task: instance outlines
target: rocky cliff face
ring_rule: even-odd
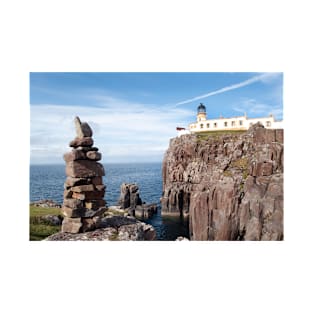
[[[162,212],[173,213],[189,213],[190,239],[195,240],[283,240],[283,129],[265,129],[262,125],[256,124],[243,134],[213,135],[203,138],[193,135],[186,135],[172,139],[163,161],[163,195],[161,199]]]

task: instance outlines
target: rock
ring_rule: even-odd
[[[75,149],[78,150],[80,150],[86,152],[93,151],[97,151],[100,150],[96,147],[91,147],[79,146]]]
[[[86,159],[86,155],[84,151],[75,149],[73,149],[73,150],[64,154],[63,158],[65,162],[70,162],[70,161]]]
[[[177,238],[175,241],[189,241],[189,239],[185,237],[180,236],[178,237]]]
[[[60,232],[50,236],[45,239],[47,241],[66,240],[73,241],[84,240],[92,241],[115,240],[113,241],[128,240],[142,241],[149,240],[155,240],[156,236],[156,233],[154,229],[151,225],[144,223],[130,217],[112,216],[113,217],[99,218],[82,218],[81,223],[76,224],[82,224],[81,228],[84,233],[64,232]],[[75,222],[71,220],[71,226],[73,231],[74,226],[79,226],[77,225],[72,226]],[[68,224],[66,228],[70,228]]]
[[[79,117],[75,117],[74,122],[75,124],[76,134],[78,138],[88,137],[92,137],[92,130],[89,125],[85,122],[81,123]]]
[[[102,185],[96,185],[94,186],[96,190],[100,191],[104,191],[106,188],[106,186],[101,184]]]
[[[62,225],[61,232],[75,233],[79,233],[79,232],[81,229],[82,224],[81,222],[81,218],[72,218],[64,217]]]
[[[64,192],[63,196],[65,200],[66,199],[71,199],[73,194],[73,191],[68,189],[65,189]]]
[[[68,176],[66,179],[65,184],[66,187],[69,187],[81,185],[86,185],[88,182],[89,181],[85,178],[76,178]]]
[[[91,183],[94,185],[102,185],[103,183],[102,177],[100,176],[95,176],[97,177],[92,177],[91,179]]]
[[[41,200],[35,201],[30,203],[31,206],[39,207],[48,208],[52,207],[61,208],[61,205],[58,203],[52,200],[46,199],[45,200]]]
[[[63,202],[63,206],[68,207],[73,209],[76,208],[83,208],[84,206],[84,202],[78,199],[73,199],[74,198],[70,199],[64,199]]]
[[[93,160],[98,161],[99,159],[100,161],[102,156],[101,153],[94,151],[88,151],[86,154],[87,158]]]
[[[69,189],[73,192],[77,192],[79,193],[81,192],[92,191],[95,189],[93,185],[91,184],[87,185],[82,185],[71,187],[71,189]]]
[[[66,167],[66,175],[71,177],[78,178],[84,178],[96,176],[104,176],[104,169],[102,164],[100,163],[89,160],[79,160],[75,161],[67,162]]]
[[[283,240],[283,130],[265,129],[261,124],[254,124],[247,132],[240,134],[231,134],[211,136],[204,139],[196,135],[187,135],[171,139],[169,147],[165,154],[162,165],[163,187],[163,194],[161,199],[162,213],[179,214],[189,214],[189,228],[191,240]]]
[[[58,226],[61,225],[63,218],[60,216],[55,215],[51,215],[47,214],[49,215],[37,216],[33,216],[29,219],[31,219],[33,223],[38,224],[42,224],[54,226]]]
[[[106,201],[101,199],[102,200],[93,200],[85,201],[85,206],[87,209],[91,209],[103,207],[106,205]]]
[[[132,183],[123,183],[121,186],[121,190],[120,197],[118,202],[122,209],[133,208],[134,208],[138,205],[142,205],[142,201],[139,195],[138,189],[139,191],[139,189],[137,185]]]
[[[73,218],[78,218],[84,215],[84,214],[86,210],[85,208],[78,208],[76,207],[72,208],[64,206],[62,206],[61,210],[62,214],[66,217]]]
[[[92,218],[82,218],[82,227],[81,231],[83,232],[95,230],[96,228],[96,221]]]
[[[82,138],[76,138],[70,142],[69,146],[74,148],[81,147],[91,147],[93,144],[94,143],[92,138],[90,137],[84,137]]]

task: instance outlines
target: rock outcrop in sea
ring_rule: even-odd
[[[103,214],[106,209],[105,205],[106,203],[103,198],[105,194],[105,185],[103,184],[102,177],[105,174],[103,166],[99,161],[101,160],[101,153],[98,152],[98,148],[93,146],[92,131],[89,125],[83,121],[83,124],[77,116],[75,119],[76,134],[76,138],[70,142],[71,151],[64,154],[64,159],[66,163],[66,173],[67,177],[64,186],[64,201],[61,209],[64,216],[61,232],[77,233],[95,229],[98,218]]]
[[[137,184],[133,183],[123,183],[120,188],[120,196],[118,202],[119,209],[123,210],[127,210],[128,214],[135,217],[144,218],[149,218],[153,216],[157,211],[157,207],[158,207],[156,203],[147,204],[143,202],[139,194],[139,188]]]
[[[170,144],[163,161],[163,194],[161,201],[163,213],[189,214],[190,240],[283,240],[283,178],[284,174],[283,149],[283,129],[265,129],[261,124],[255,124],[247,132],[240,134],[211,135],[206,138],[196,135],[185,135],[171,139]]]

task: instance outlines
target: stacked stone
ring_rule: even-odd
[[[79,117],[75,117],[76,138],[70,142],[69,146],[73,148],[70,152],[64,154],[64,159],[66,163],[66,173],[67,177],[64,186],[64,198],[62,210],[64,216],[61,232],[77,233],[95,229],[97,221],[106,209],[106,203],[103,198],[105,193],[105,187],[101,177],[105,175],[103,165],[97,161],[101,160],[101,153],[99,153],[97,147],[93,147],[92,130],[88,124],[80,121]]]

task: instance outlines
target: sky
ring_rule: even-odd
[[[176,136],[176,127],[186,127],[196,120],[197,107],[201,101],[206,107],[207,118],[240,116],[247,112],[248,117],[261,117],[273,114],[276,119],[283,119],[283,73],[253,73],[235,72],[223,73],[199,72],[195,73],[171,72],[141,72],[125,73],[121,72],[89,73],[31,72],[30,80],[30,164],[51,164],[64,163],[63,154],[71,149],[67,145],[75,136],[74,117],[79,116],[82,121],[88,122],[93,130],[94,144],[102,154],[102,163],[161,162],[170,140]]]

